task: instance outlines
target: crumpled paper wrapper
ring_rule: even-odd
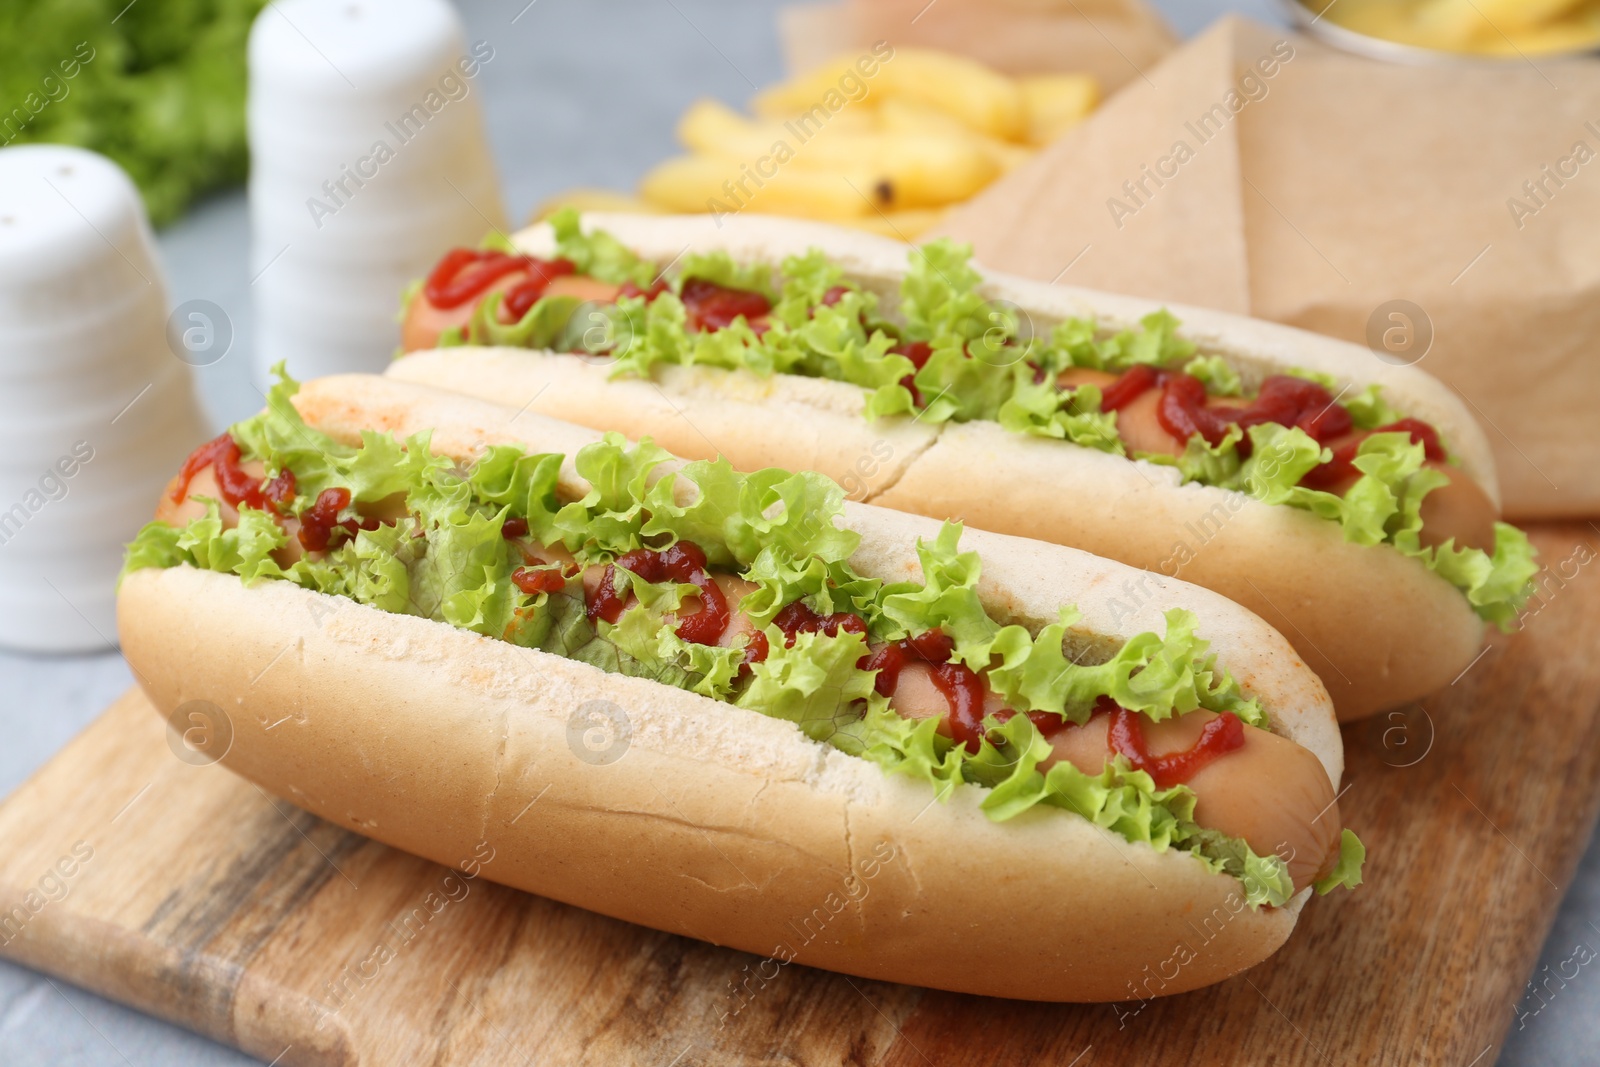
[[[779,15],[786,61],[791,73],[805,72],[842,54],[884,39],[895,45],[935,48],[968,56],[1009,75],[1086,71],[1095,75],[1106,93],[1140,76],[1176,47],[1177,39],[1161,17],[1141,0],[933,0],[841,0],[786,8]]]
[[[1520,520],[1600,514],[1600,353],[1591,353],[1600,337],[1600,64],[1593,60],[1411,68],[1363,59],[1248,21],[1229,18],[1168,57],[1035,159],[952,212],[937,230],[974,244],[978,260],[996,269],[1052,281],[1255,315],[1369,345],[1377,358],[1416,364],[1452,385],[1474,410],[1496,450],[1508,516]]]

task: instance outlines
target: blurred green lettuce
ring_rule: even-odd
[[[247,172],[245,109],[247,37],[252,20],[267,0],[84,0],[0,0],[0,145],[46,142],[75,144],[102,153],[121,165],[140,188],[153,223],[171,222],[199,194],[242,181]]]

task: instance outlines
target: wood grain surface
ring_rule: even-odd
[[[1404,1064],[1487,1067],[1524,999],[1524,987],[1600,807],[1600,529],[1572,524],[1534,532],[1548,572],[1518,634],[1498,638],[1451,687],[1416,706],[1344,729],[1349,764],[1341,808],[1370,848],[1366,887],[1313,902],[1289,944],[1269,962],[1216,988],[1141,1004],[1058,1007],[947,994],[807,970],[636,927],[460,875],[323,823],[216,766],[181,762],[161,719],[136,691],[125,696],[0,807],[0,954],[203,1033],[284,1067],[295,1065],[735,1064],[1058,1065],[1183,1064]],[[1026,915],[1017,916],[1016,937],[1028,937]]]

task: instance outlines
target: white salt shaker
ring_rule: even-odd
[[[269,367],[283,359],[297,379],[349,371],[380,371],[400,343],[396,316],[405,284],[425,273],[450,246],[475,243],[491,229],[505,230],[505,218],[479,104],[482,70],[496,54],[487,42],[466,43],[458,16],[447,0],[276,0],[257,17],[250,36],[249,122],[257,379],[264,385]]]
[[[169,346],[167,294],[141,201],[130,180],[114,163],[89,151],[54,144],[0,149],[0,646],[42,652],[86,651],[111,646],[115,639],[114,588],[124,545],[151,516],[160,492],[190,451],[210,435],[193,390],[190,352]]]

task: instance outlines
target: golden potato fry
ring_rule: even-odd
[[[1001,165],[975,140],[935,134],[887,133],[874,138],[856,139],[887,184],[885,200],[895,210],[940,206],[970,198],[1001,174]],[[797,157],[797,161],[823,157],[825,152],[836,148],[848,153],[851,141],[841,138],[809,154],[809,144]]]
[[[1089,74],[1052,74],[1025,77],[1018,81],[1026,103],[1029,143],[1041,147],[1052,142],[1094,110],[1100,99],[1100,89],[1097,80]]]
[[[662,209],[634,195],[613,190],[585,187],[575,187],[561,192],[541,202],[528,219],[528,225],[544,220],[562,208],[571,207],[583,212],[592,211],[645,213],[661,213]]]
[[[802,114],[846,96],[841,88],[849,78],[860,87],[862,100],[904,99],[921,102],[953,115],[972,128],[1006,140],[1021,141],[1027,132],[1026,110],[1021,89],[1014,81],[969,58],[926,49],[900,47],[878,65],[874,75],[862,78],[854,66],[857,56],[845,56],[814,71],[761,92],[753,102],[753,110],[762,117],[773,118]]]
[[[704,155],[724,160],[716,185],[752,171],[757,178],[769,179],[773,173],[797,170],[843,174],[886,208],[896,209],[937,206],[969,198],[1001,173],[1004,165],[979,137],[958,129],[955,133],[901,132],[858,133],[829,126],[817,134],[798,121],[751,123],[716,104],[698,105],[680,126],[680,136]]]
[[[1008,172],[1036,155],[1032,148],[996,138],[988,134],[975,131],[948,113],[916,101],[890,98],[881,102],[877,110],[880,125],[884,131],[892,133],[911,133],[934,136],[949,137],[974,143],[993,159],[1002,173]]]
[[[757,172],[749,162],[706,154],[672,158],[656,166],[642,178],[638,191],[645,200],[667,211],[694,213],[724,213],[744,210],[843,222],[873,212],[880,179],[867,169],[852,173],[811,170],[790,166],[768,167],[771,177]],[[888,202],[878,198],[878,207]]]
[[[856,64],[859,56],[843,55],[833,61],[806,73],[792,77],[760,91],[751,101],[751,110],[760,118],[779,119],[813,112],[820,107],[824,113],[841,113],[882,91],[880,77],[885,67],[875,63],[870,76],[864,78]]]
[[[679,142],[692,151],[742,156],[769,151],[777,140],[788,140],[791,144],[823,134],[867,134],[876,132],[879,125],[874,111],[855,104],[819,120],[808,116],[784,120],[752,120],[718,101],[702,98],[690,106],[680,119],[676,131]]]

